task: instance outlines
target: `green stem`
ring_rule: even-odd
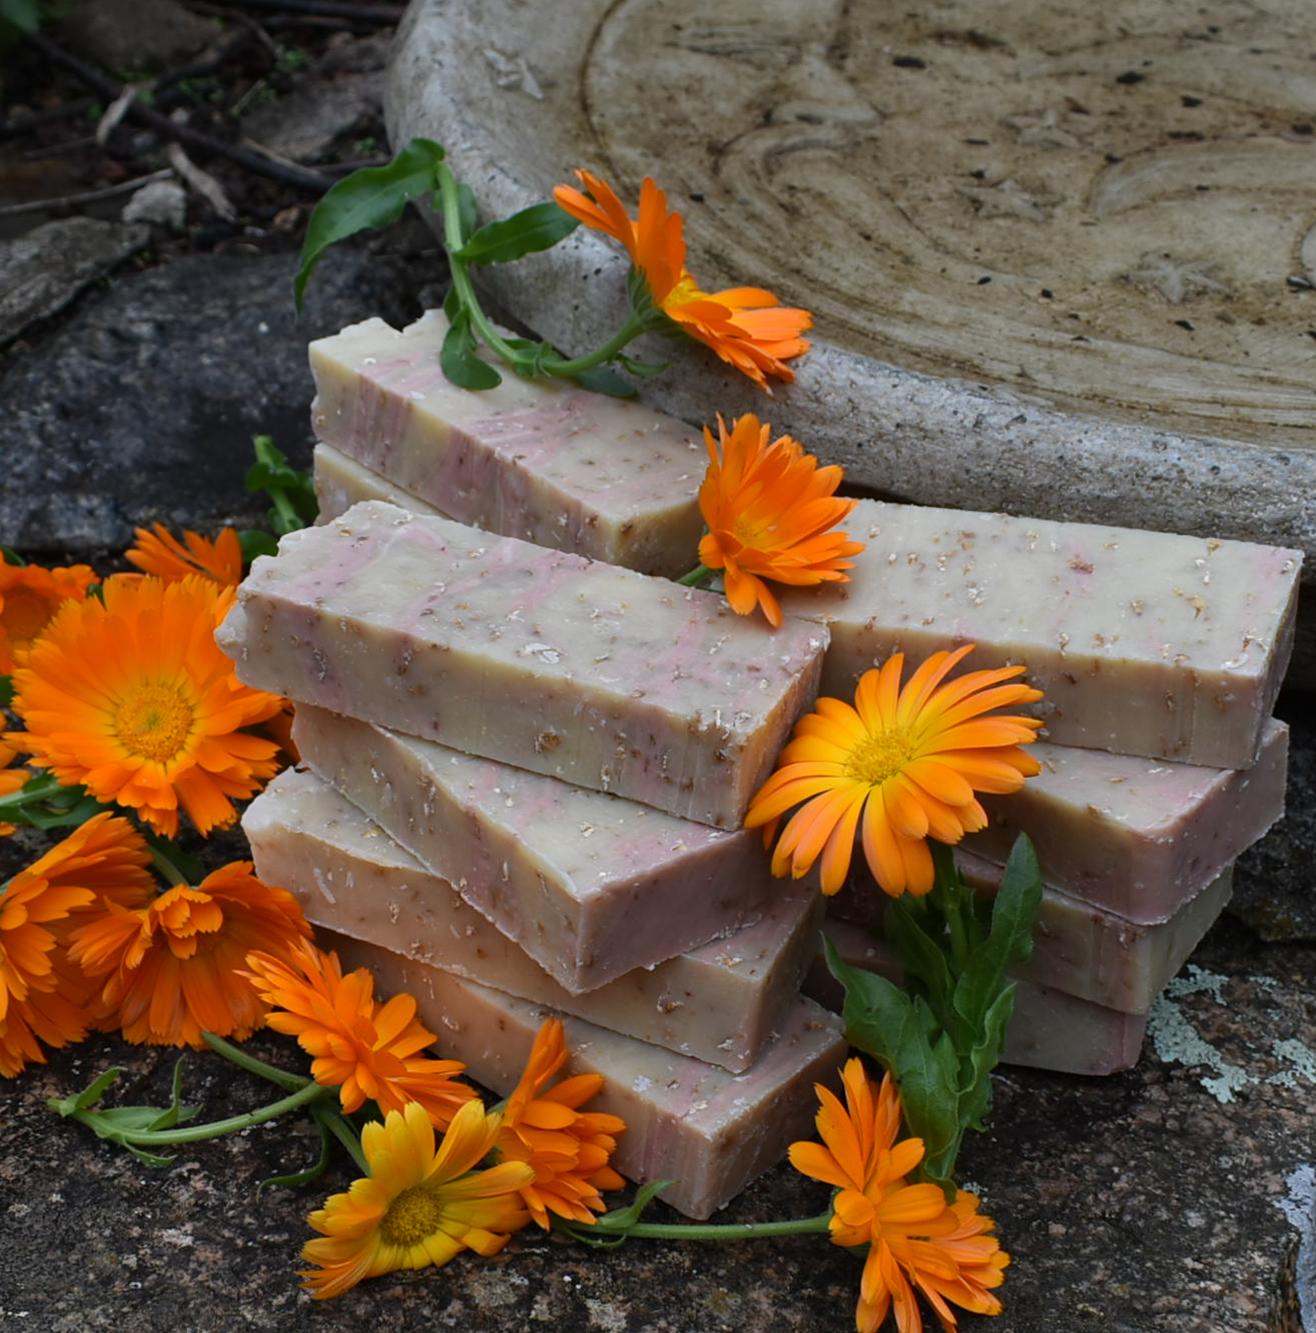
[[[172,887],[187,886],[188,879],[167,854],[157,844],[151,843],[151,862]]]
[[[461,305],[468,313],[472,325],[485,343],[505,361],[513,365],[525,364],[527,358],[507,343],[483,311],[464,261],[457,258],[456,253],[465,244],[465,238],[462,233],[456,180],[448,166],[441,162],[436,169],[444,229],[444,242],[448,257],[451,280]]]
[[[205,1124],[170,1130],[138,1131],[116,1129],[102,1135],[115,1141],[140,1147],[154,1147],[203,1141],[224,1136],[264,1123],[328,1097],[332,1091],[310,1082],[297,1092],[252,1112]],[[78,1112],[75,1118],[83,1120],[94,1128],[95,1111]]]
[[[738,1224],[681,1224],[637,1223],[618,1230],[628,1238],[695,1241],[735,1241],[766,1237],[776,1237],[827,1233],[831,1210],[815,1217],[774,1222]],[[609,1230],[601,1220],[588,1230],[605,1233]]]
[[[714,570],[700,563],[695,568],[675,581],[679,584],[690,587],[703,587],[716,574]]]
[[[297,1092],[310,1084],[312,1080],[279,1069],[253,1056],[213,1033],[207,1031],[202,1033],[202,1038],[211,1049],[237,1066],[282,1088],[288,1092]]]
[[[611,360],[626,346],[644,331],[647,326],[644,318],[633,314],[610,339],[593,352],[571,359],[552,358],[543,362],[543,369],[548,373],[556,376],[570,378]]]
[[[64,788],[57,778],[47,772],[33,775],[23,786],[12,793],[0,798],[0,810],[18,808],[27,804],[32,804],[48,798]]]
[[[360,1140],[352,1128],[338,1111],[319,1107],[314,1107],[312,1113],[317,1121],[331,1132],[347,1151],[363,1175],[370,1175],[370,1166],[364,1154]]]

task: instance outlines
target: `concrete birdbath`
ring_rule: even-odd
[[[506,0],[415,0],[400,32],[387,105],[393,143],[421,134],[439,140],[492,217],[542,199],[579,164],[601,171],[627,200],[652,173],[686,215],[691,267],[705,286],[760,283],[816,314],[815,348],[798,366],[798,380],[770,401],[698,347],[676,347],[674,371],[642,387],[643,395],[695,422],[752,408],[847,470],[851,482],[919,502],[1238,537],[1304,549],[1309,581],[1316,573],[1316,125],[1311,20],[1300,0],[1277,0],[1207,16],[1141,0],[1095,7],[1072,0],[952,0],[911,15],[896,7],[764,0],[565,0],[545,6]],[[598,237],[580,232],[548,256],[486,272],[491,294],[525,323],[571,353],[594,345],[616,325],[624,304],[625,257]]]

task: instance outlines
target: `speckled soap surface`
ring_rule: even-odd
[[[311,772],[288,769],[275,778],[245,811],[243,823],[260,878],[295,893],[312,923],[574,1015],[615,1031],[740,1073],[755,1061],[796,995],[814,951],[822,904],[818,891],[805,884],[778,885],[756,923],[655,967],[636,969],[588,993],[573,996],[463,899],[449,882],[430,873],[365,814]]]
[[[801,996],[784,1016],[775,1039],[752,1068],[739,1075],[614,1033],[570,1016],[563,1018],[570,1055],[565,1074],[599,1073],[605,1084],[588,1109],[620,1115],[627,1123],[611,1162],[622,1174],[633,1181],[672,1180],[663,1201],[691,1218],[707,1218],[765,1170],[783,1158],[791,1141],[812,1135],[816,1082],[835,1087],[846,1049],[838,1019]],[[444,1054],[465,1061],[473,1078],[504,1096],[517,1084],[538,1027],[554,1011],[346,937],[328,935],[326,942],[339,949],[348,965],[369,965],[385,994],[405,990],[416,997],[420,1016],[437,1034]]]
[[[369,815],[428,869],[453,884],[464,898],[573,994],[593,990],[637,967],[652,966],[754,921],[779,889],[756,831],[726,831],[675,818],[661,812],[308,706],[299,704],[293,732],[305,763]]]
[[[1289,734],[1287,724],[1271,719],[1265,725],[1259,759],[1249,770],[1231,771],[1124,756],[1040,743],[1030,747],[1042,770],[1013,795],[984,797],[991,821],[986,829],[965,839],[964,847],[1003,863],[1018,833],[1027,833],[1037,849],[1046,880],[1072,896],[1137,922],[1165,921],[1284,816]]]
[[[1301,552],[1249,543],[864,500],[845,525],[851,536],[866,543],[847,583],[787,592],[782,606],[794,614],[815,614],[832,628],[832,641],[824,671],[823,692],[849,698],[861,673],[899,649],[915,662],[935,650],[973,641],[979,647],[962,669],[1025,663],[1030,681],[1043,690],[1048,740],[1061,744],[1223,768],[1245,768],[1253,764],[1289,658]]]
[[[501,386],[478,392],[454,386],[443,376],[438,356],[449,325],[441,311],[432,311],[400,332],[376,317],[310,344],[309,355],[317,390],[311,418],[318,437],[446,514],[485,529],[637,569],[678,577],[695,566],[702,524],[696,497],[707,459],[699,433],[677,419],[632,402],[587,392],[561,382],[528,382],[504,370]]]
[[[257,559],[217,637],[244,682],[593,789],[618,794],[686,818],[728,828],[738,827],[752,793],[767,775],[794,720],[813,701],[827,639],[825,627],[790,617],[774,632],[760,620],[737,616],[714,594],[369,501],[328,524],[284,536],[277,557]]]

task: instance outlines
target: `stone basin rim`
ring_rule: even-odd
[[[901,368],[834,344],[815,330],[812,350],[797,366],[796,380],[769,398],[702,348],[652,339],[639,343],[638,353],[672,361],[667,375],[639,384],[640,399],[695,424],[751,411],[798,438],[825,460],[845,466],[849,481],[879,494],[924,504],[1234,538],[1299,549],[1304,555],[1303,583],[1316,584],[1316,451],[1173,430],[1065,409],[1010,386],[980,384]],[[446,0],[413,0],[399,31],[386,89],[386,121],[394,146],[420,134],[442,142],[457,175],[471,184],[488,216],[502,216],[545,198],[543,186],[522,178],[499,144],[487,108],[474,110],[460,99],[459,80],[445,74],[475,58],[469,45],[480,36],[477,7]],[[627,260],[617,247],[583,228],[549,254],[478,272],[482,288],[494,302],[555,344],[576,353],[606,337],[623,309]],[[742,275],[742,280],[770,282],[770,275]],[[559,177],[567,180],[575,163],[563,163]]]

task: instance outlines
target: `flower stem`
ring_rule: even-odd
[[[349,1154],[360,1171],[365,1175],[371,1174],[369,1164],[365,1157],[359,1138],[352,1128],[337,1110],[317,1106],[312,1108],[312,1113],[318,1123],[334,1135]]]
[[[730,1224],[684,1224],[636,1223],[617,1230],[630,1238],[688,1241],[735,1241],[766,1237],[777,1237],[826,1233],[831,1216],[830,1210],[815,1217],[762,1223]],[[604,1232],[610,1230],[601,1218],[590,1230]]]
[[[311,1084],[312,1080],[279,1069],[253,1056],[221,1037],[208,1031],[202,1033],[202,1038],[211,1049],[237,1066],[282,1088],[288,1092],[296,1092]]]
[[[310,1083],[296,1092],[255,1111],[204,1124],[175,1129],[138,1131],[115,1128],[101,1135],[114,1141],[138,1147],[155,1147],[203,1141],[224,1136],[264,1123],[328,1097],[332,1091],[314,1083]],[[95,1127],[96,1111],[81,1111],[75,1117]]]
[[[593,352],[571,359],[549,358],[543,364],[543,369],[551,375],[570,378],[611,360],[648,326],[641,316],[632,315],[613,336]]]
[[[12,809],[46,799],[62,789],[62,784],[51,773],[41,773],[33,776],[22,787],[7,795],[0,797],[0,809]]]
[[[679,585],[691,587],[701,587],[706,586],[708,582],[714,575],[716,571],[700,563],[693,569],[676,580]]]
[[[187,878],[170,857],[153,841],[150,845],[152,863],[172,887],[185,886],[189,883]]]

